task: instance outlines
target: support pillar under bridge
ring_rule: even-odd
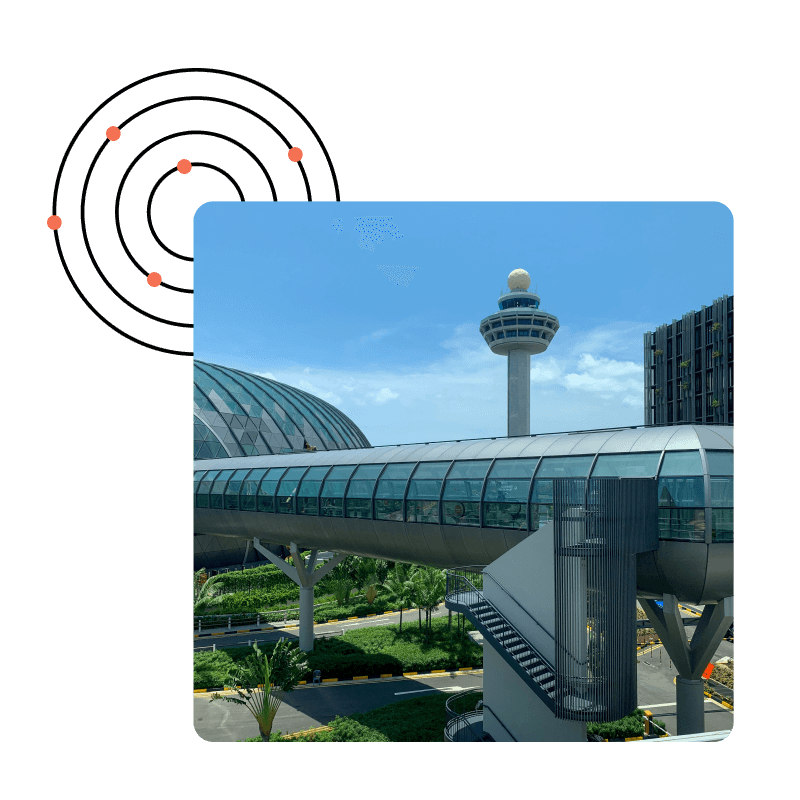
[[[308,652],[313,651],[314,645],[313,619],[314,599],[314,586],[338,564],[345,558],[345,554],[335,554],[319,569],[315,569],[317,565],[318,550],[313,550],[305,561],[296,542],[290,542],[290,550],[294,564],[293,567],[262,546],[258,538],[254,538],[253,543],[256,550],[278,567],[293,581],[300,587],[299,630],[299,645],[301,650]]]

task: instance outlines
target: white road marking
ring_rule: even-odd
[[[429,691],[437,691],[452,692],[465,691],[471,689],[478,689],[482,687],[448,687],[444,689],[440,690],[433,687],[427,689],[417,690],[398,692],[397,691],[394,696],[415,693],[419,693]]]
[[[672,701],[671,703],[651,704],[642,704],[638,707],[643,710],[646,709],[658,708],[674,706],[678,704]],[[714,702],[712,699],[706,698],[704,702]]]

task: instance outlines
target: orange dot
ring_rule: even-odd
[[[111,141],[116,141],[121,137],[121,132],[119,128],[115,126],[112,126],[107,129],[106,134],[107,138]]]
[[[161,275],[156,272],[152,272],[147,276],[147,280],[148,284],[152,287],[156,287],[160,285],[162,281]]]
[[[288,152],[288,156],[291,161],[296,162],[300,161],[303,157],[303,153],[301,149],[297,147],[292,147]]]
[[[56,215],[53,215],[48,218],[47,223],[48,227],[52,230],[57,230],[61,227],[62,221],[60,217]]]
[[[178,162],[177,166],[177,170],[182,174],[187,174],[192,170],[192,165],[190,161],[185,159],[183,159]]]

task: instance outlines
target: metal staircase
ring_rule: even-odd
[[[556,712],[556,673],[552,664],[513,626],[466,576],[453,571],[448,571],[445,604],[447,608],[464,614],[498,653],[552,711]],[[483,577],[478,574],[475,579]]]

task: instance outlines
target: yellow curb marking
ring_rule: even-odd
[[[354,676],[353,680],[367,680],[368,678],[368,676]]]
[[[444,673],[447,671],[444,669],[436,669],[438,670],[433,670],[430,672],[435,673]]]
[[[393,674],[391,673],[387,673],[385,674],[381,674],[380,678],[388,678],[393,677]]]
[[[416,675],[419,673],[417,672],[402,672],[403,676],[411,676]]]
[[[338,678],[325,678],[327,679],[322,679],[323,684],[324,683],[329,682],[337,682],[338,680]]]

